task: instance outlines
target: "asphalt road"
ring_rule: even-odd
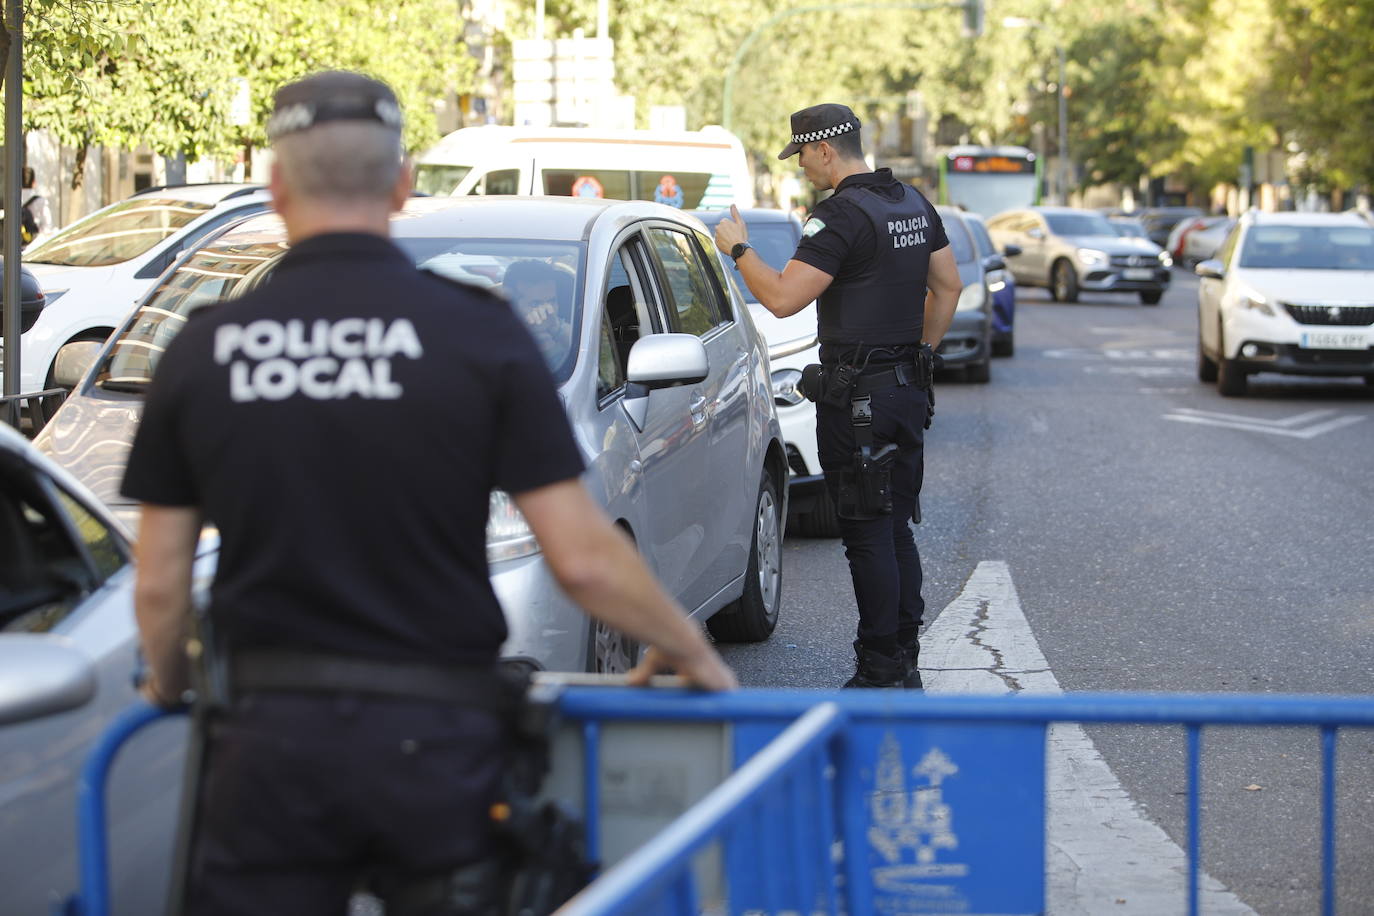
[[[1006,562],[1032,631],[1061,686],[1068,691],[1282,692],[1368,694],[1374,672],[1374,525],[1374,388],[1356,380],[1252,376],[1248,397],[1227,399],[1196,379],[1196,279],[1179,269],[1161,306],[1145,307],[1132,295],[1087,294],[1076,304],[1054,303],[1039,289],[1019,294],[1015,357],[994,362],[991,384],[937,383],[937,418],[927,443],[923,522],[916,531],[926,570],[927,624],[955,598],[980,560]],[[1207,733],[1203,777],[1203,867],[1260,914],[1319,912],[1319,746],[1315,730],[1213,730]],[[784,614],[774,637],[763,645],[723,647],[745,685],[836,688],[852,672],[853,595],[839,542],[789,537],[784,546]],[[1181,729],[1094,727],[1087,733],[1139,808],[1182,846],[1186,841],[1184,746]],[[1374,913],[1374,734],[1345,733],[1338,756],[1341,913]]]

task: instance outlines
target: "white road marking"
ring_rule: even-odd
[[[1163,415],[1164,419],[1187,423],[1307,439],[1362,421],[1365,417],[1360,415],[1344,414],[1332,409],[1318,409],[1277,420],[1268,420],[1261,418],[1184,408],[1179,408]],[[1332,418],[1298,429],[1298,425],[1320,420],[1325,417]]]
[[[1096,916],[1103,913],[1149,916],[1186,911],[1187,866],[1185,852],[1141,813],[1079,724],[1063,723],[1051,725],[1047,745],[1047,904],[1051,916]],[[1006,562],[984,561],[979,564],[958,597],[930,624],[922,638],[921,667],[926,689],[933,693],[1062,692],[1024,615]],[[1254,916],[1254,912],[1217,881],[1203,873],[1200,912]]]

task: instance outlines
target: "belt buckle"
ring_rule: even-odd
[[[851,421],[853,426],[869,426],[872,422],[871,395],[864,395],[851,399]]]

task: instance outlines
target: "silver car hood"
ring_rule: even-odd
[[[86,485],[100,501],[120,514],[122,508],[137,505],[134,501],[120,495],[119,491],[128,454],[142,411],[143,401],[141,397],[118,398],[74,392],[35,440],[35,445],[57,464]]]

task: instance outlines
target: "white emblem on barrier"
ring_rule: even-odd
[[[888,864],[872,869],[875,887],[892,892],[911,894],[932,890],[918,883],[920,879],[961,877],[968,873],[968,865],[936,862],[938,851],[958,849],[958,839],[953,829],[953,811],[943,798],[942,782],[960,772],[957,764],[938,747],[931,748],[910,772],[912,780],[908,781],[900,745],[893,733],[888,731],[882,742],[875,772],[874,790],[868,797],[872,822],[868,832],[869,844]]]

